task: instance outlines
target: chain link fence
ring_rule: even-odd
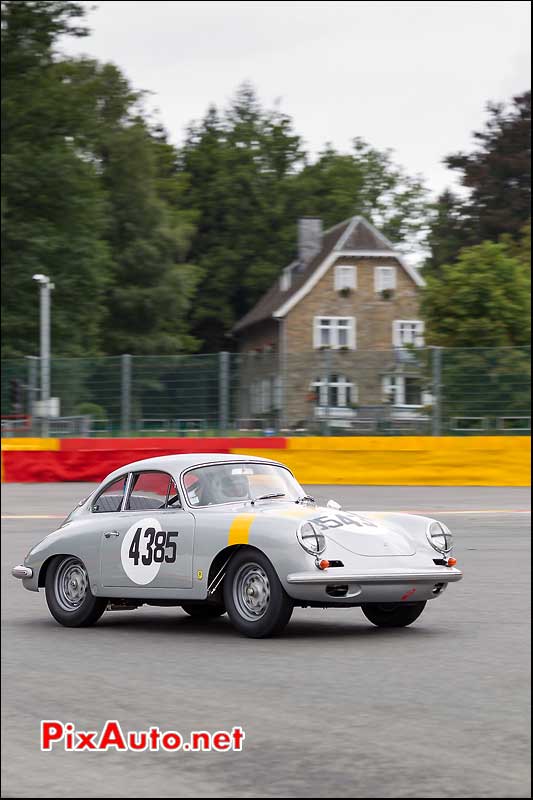
[[[50,363],[52,400],[46,418],[40,405],[39,358],[6,359],[2,365],[2,436],[161,436],[254,435],[403,435],[530,434],[530,348],[456,349],[428,347],[370,351],[329,349],[286,355],[270,352],[164,356],[124,356],[95,358],[53,358]]]

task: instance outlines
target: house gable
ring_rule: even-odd
[[[318,283],[339,258],[358,258],[394,259],[418,287],[424,286],[425,282],[417,270],[410,266],[405,260],[394,248],[391,242],[363,217],[353,217],[349,222],[333,249],[321,263],[317,265],[304,283],[273,312],[274,317],[281,318],[291,311]]]
[[[339,258],[371,258],[394,259],[417,286],[423,286],[424,282],[417,270],[410,266],[394,248],[391,242],[363,217],[355,216],[335,225],[324,233],[321,250],[307,263],[303,265],[296,261],[289,265],[271,288],[258,302],[234,327],[234,333],[269,319],[283,318],[311,291]]]

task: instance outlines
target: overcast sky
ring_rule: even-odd
[[[530,2],[366,2],[310,0],[230,0],[104,1],[89,12],[90,37],[66,42],[63,49],[71,53],[85,53],[121,66],[136,88],[152,91],[151,106],[156,108],[174,143],[179,144],[188,121],[202,117],[209,104],[224,105],[244,79],[253,82],[264,105],[273,106],[278,99],[313,154],[327,141],[346,151],[352,138],[359,135],[378,148],[394,148],[396,160],[412,173],[421,173],[432,191],[439,191],[455,179],[441,164],[444,155],[471,146],[471,132],[483,125],[487,100],[506,100],[530,87]]]

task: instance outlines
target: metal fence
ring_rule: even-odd
[[[285,356],[272,352],[164,356],[123,356],[95,358],[52,358],[51,363],[51,394],[54,399],[48,418],[40,417],[39,358],[6,359],[2,365],[2,436],[46,435],[55,436],[201,436],[221,434],[366,435],[425,434],[429,435],[530,434],[530,348],[454,349],[429,347],[387,350],[317,350]]]

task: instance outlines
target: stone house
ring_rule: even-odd
[[[283,270],[273,286],[233,328],[241,356],[241,391],[239,415],[242,420],[268,420],[277,427],[311,427],[326,420],[329,425],[372,431],[384,419],[399,427],[399,420],[421,420],[421,408],[430,401],[424,390],[420,360],[423,351],[415,351],[424,344],[424,327],[419,308],[419,292],[423,279],[386,237],[364,218],[355,216],[323,232],[320,218],[302,218],[298,224],[298,257]]]

